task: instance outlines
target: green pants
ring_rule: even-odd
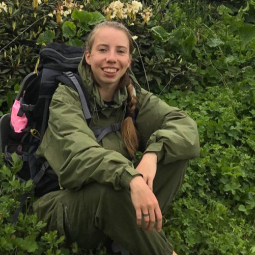
[[[34,203],[34,212],[38,214],[39,220],[44,220],[47,224],[45,231],[57,230],[60,235],[65,235],[68,243],[77,242],[79,247],[89,249],[94,248],[100,243],[105,242],[107,238],[110,238],[135,255],[170,255],[173,251],[171,245],[164,235],[162,230],[159,234],[155,229],[149,234],[141,228],[137,227],[135,211],[131,200],[130,193],[126,190],[116,191],[110,186],[104,185],[97,183],[92,183],[85,186],[80,191],[66,190],[62,190],[46,194]],[[153,183],[154,191],[162,211],[170,204],[183,181],[184,175],[189,161],[179,161],[164,166],[158,165],[157,173]]]

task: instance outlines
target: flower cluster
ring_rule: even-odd
[[[140,14],[144,20],[145,23],[148,23],[153,14],[152,13],[152,9],[149,7],[148,7],[142,11],[144,12]]]
[[[116,17],[120,19],[122,19],[127,18],[126,9],[125,11],[124,4],[119,1],[115,1],[111,3],[110,4],[105,10],[104,8],[103,12],[107,15],[107,20],[114,19]]]
[[[137,1],[132,1],[131,3],[127,3],[125,4],[119,1],[114,1],[109,4],[109,6],[105,7],[103,10],[107,20],[118,19],[125,19],[129,18],[130,22],[136,21],[137,15],[138,13],[143,19],[143,23],[148,23],[152,15],[152,9],[149,7],[143,10],[143,6],[141,2]]]
[[[1,2],[3,3],[0,3],[0,13],[1,13],[3,9],[6,13],[7,11],[7,4],[6,6],[5,2]]]
[[[79,10],[83,9],[84,7],[83,5],[79,5],[73,0],[64,0],[63,2],[58,4],[56,10],[53,11],[53,13],[47,14],[51,17],[54,17],[52,16],[56,15],[56,20],[58,24],[62,23],[62,16],[66,17],[71,14],[74,8],[78,9]]]

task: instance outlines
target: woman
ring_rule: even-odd
[[[103,22],[95,27],[88,39],[84,58],[79,67],[79,71],[82,81],[88,92],[93,117],[88,126],[84,118],[78,94],[73,89],[60,84],[53,97],[50,108],[49,125],[42,142],[37,152],[38,156],[45,157],[58,176],[60,185],[65,189],[47,194],[34,203],[34,210],[40,219],[47,222],[46,230],[58,230],[59,234],[66,236],[67,243],[77,242],[80,247],[87,248],[93,248],[110,238],[135,255],[149,255],[172,254],[173,250],[162,230],[162,213],[172,200],[182,183],[189,159],[199,156],[199,144],[196,123],[182,111],[169,106],[153,95],[140,87],[129,68],[132,60],[131,54],[133,50],[132,39],[127,29],[118,22]],[[92,130],[104,127],[117,122],[122,122],[121,131],[110,132],[98,143]],[[136,169],[131,161],[138,150],[144,153]]]

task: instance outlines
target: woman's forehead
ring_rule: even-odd
[[[99,29],[96,31],[94,39],[94,44],[111,44],[115,43],[121,46],[129,47],[129,42],[128,37],[125,32],[119,29],[114,28],[110,27],[103,27]]]

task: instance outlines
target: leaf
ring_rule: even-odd
[[[224,42],[218,38],[211,38],[213,39],[209,39],[206,44],[210,47],[212,47],[212,48],[220,46],[220,45],[224,45]]]
[[[0,169],[0,173],[5,176],[10,177],[12,176],[12,173],[10,169],[5,165],[2,165],[4,166]]]
[[[25,239],[21,238],[17,238],[16,241],[19,246],[21,249],[30,253],[34,252],[38,249],[38,245],[35,239],[36,239],[36,238],[32,236],[29,236],[25,237]]]
[[[164,49],[156,47],[155,49],[155,53],[159,58],[164,59],[165,57],[165,53],[166,53]]]
[[[67,38],[71,38],[75,36],[76,34],[76,26],[73,22],[67,21],[63,23],[62,28],[63,36]]]
[[[223,4],[221,5],[217,8],[219,14],[222,15],[226,15],[231,14],[234,12],[229,8],[228,8],[224,5]]]
[[[69,41],[68,45],[70,45],[78,47],[84,47],[84,41],[81,40],[77,38],[70,38]]]
[[[12,70],[8,69],[4,69],[4,70],[0,72],[0,74],[4,74],[10,72]]]
[[[193,32],[194,31],[190,31],[190,33],[185,39],[182,44],[183,46],[184,53],[185,52],[189,54],[191,54],[192,51],[194,47],[195,46],[197,41],[196,42],[196,38]]]
[[[37,40],[37,44],[44,45],[42,44],[46,44],[52,42],[53,42],[53,41],[55,38],[55,33],[51,30],[46,30],[46,31],[40,34]]]
[[[254,118],[255,116],[255,110],[254,109],[249,112],[251,113]]]
[[[239,35],[242,41],[245,45],[255,38],[255,25],[251,24],[244,24],[239,30]]]
[[[16,173],[22,168],[23,163],[20,157],[15,153],[14,153],[11,155],[13,163],[12,168],[15,174]]]
[[[238,208],[239,211],[246,212],[246,209],[244,205],[240,205]]]
[[[74,9],[74,11],[72,13],[71,17],[73,20],[77,20],[81,22],[82,21],[87,21],[89,14],[87,11],[83,11],[83,10],[80,11],[76,9]]]
[[[151,30],[154,36],[164,42],[165,42],[169,39],[170,35],[171,34],[167,32],[163,27],[159,26],[154,26],[156,27],[151,28]]]
[[[94,25],[99,23],[105,20],[105,18],[101,13],[97,12],[88,12],[83,10],[81,11],[77,11],[79,10],[75,9],[72,14],[72,19],[77,20],[79,20],[78,26],[83,28],[83,29],[87,31],[90,28],[87,26],[91,25]]]
[[[89,21],[89,25],[94,25],[99,23],[105,20],[105,18],[101,13],[97,12],[92,12],[91,15],[91,20]]]
[[[7,97],[7,101],[8,107],[10,110],[13,104],[13,100],[14,102],[13,98],[13,94],[9,91],[8,90]]]
[[[235,56],[229,55],[231,56],[229,56],[225,58],[225,62],[226,64],[230,64],[237,60]]]

